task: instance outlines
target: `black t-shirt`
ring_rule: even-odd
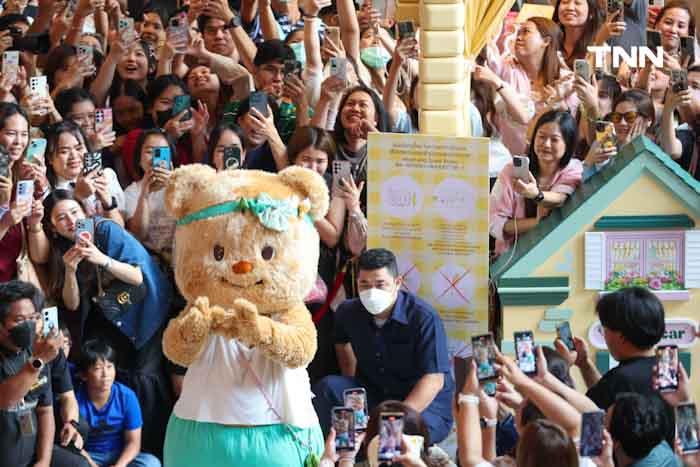
[[[691,171],[691,166],[692,158],[696,144],[696,133],[690,129],[678,129],[676,132],[676,136],[681,142],[683,149],[680,160],[677,161],[683,169],[689,172]],[[695,167],[695,178],[700,181],[700,167]]]
[[[619,366],[609,371],[601,378],[599,382],[588,390],[587,396],[602,409],[606,410],[613,405],[618,394],[627,392],[640,393],[650,393],[655,391],[652,386],[653,368],[656,361],[654,357],[639,357],[620,362]]]
[[[51,377],[49,365],[45,365],[36,382],[24,398],[24,407],[17,406],[4,410],[0,409],[0,466],[15,466],[22,467],[28,465],[34,457],[37,439],[36,435],[38,427],[36,413],[36,407],[52,406]],[[0,383],[20,372],[25,364],[30,358],[30,354],[27,350],[16,353],[0,348]],[[34,429],[32,435],[22,435],[20,422],[23,413],[29,412]]]
[[[54,396],[57,397],[65,393],[74,390],[73,386],[68,362],[62,349],[60,349],[56,358],[50,362],[51,385],[51,389]]]

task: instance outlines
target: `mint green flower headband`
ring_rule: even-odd
[[[256,216],[261,224],[269,229],[280,232],[286,231],[289,227],[291,218],[303,217],[308,222],[313,225],[313,220],[308,213],[310,209],[310,203],[308,198],[301,202],[295,197],[284,200],[274,199],[265,193],[261,193],[257,198],[242,198],[210,206],[185,216],[177,221],[177,226],[184,226],[193,222],[232,213],[249,211]]]

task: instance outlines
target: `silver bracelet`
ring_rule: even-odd
[[[460,393],[458,396],[458,404],[473,404],[478,406],[480,404],[480,400],[477,396],[469,394],[464,394]]]

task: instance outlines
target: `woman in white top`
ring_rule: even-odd
[[[149,249],[154,252],[167,258],[171,257],[175,228],[175,218],[167,213],[164,200],[165,186],[172,172],[172,157],[175,153],[175,146],[171,138],[162,130],[156,128],[144,130],[136,142],[134,167],[141,179],[129,185],[125,190],[126,206],[126,221],[127,229]],[[171,155],[171,167],[154,167],[153,160],[154,147],[167,147]]]
[[[85,174],[85,157],[88,152],[85,135],[77,124],[67,120],[56,125],[50,130],[48,136],[46,156],[47,160],[47,176],[51,185],[55,189],[66,189],[74,192],[76,197],[82,204],[88,216],[101,215],[114,221],[123,226],[124,194],[116,174],[112,169],[99,167]]]

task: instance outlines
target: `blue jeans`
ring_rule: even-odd
[[[88,453],[94,462],[101,467],[108,467],[114,464],[118,459],[121,454],[121,451],[114,451],[105,453],[99,452],[92,452],[88,451]],[[156,456],[146,453],[139,453],[128,465],[128,467],[161,467],[161,463]]]

